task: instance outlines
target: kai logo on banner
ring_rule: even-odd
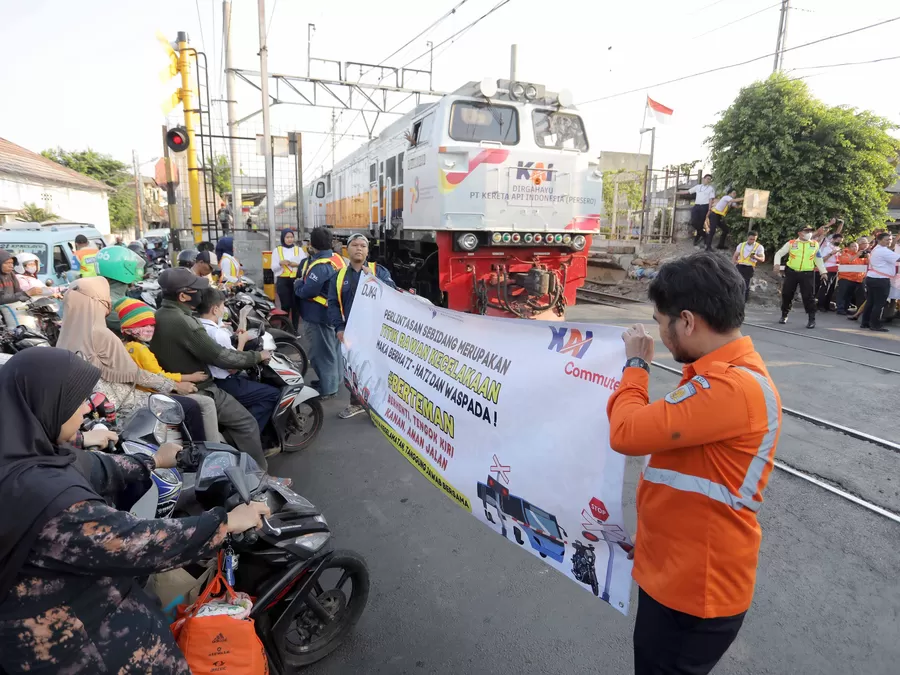
[[[575,358],[582,359],[587,352],[592,342],[593,336],[593,331],[586,330],[584,336],[579,329],[563,327],[555,327],[551,326],[550,328],[552,335],[548,350],[554,350],[560,353],[572,355]]]
[[[550,163],[545,167],[542,162],[525,162],[519,161],[517,165],[516,180],[530,180],[539,184],[544,181],[552,182],[555,172],[553,169],[554,164]]]

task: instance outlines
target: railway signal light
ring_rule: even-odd
[[[176,127],[167,131],[166,136],[166,144],[173,152],[182,152],[188,149],[190,145],[188,133],[184,127]]]

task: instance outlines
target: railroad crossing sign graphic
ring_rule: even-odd
[[[510,465],[502,465],[497,455],[493,454],[493,460],[494,464],[490,467],[490,473],[496,473],[498,480],[502,479],[504,483],[509,484],[509,478],[507,474],[511,471]]]
[[[590,510],[592,515],[597,521],[604,522],[609,518],[609,513],[603,502],[595,497],[589,501]]]

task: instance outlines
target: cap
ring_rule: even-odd
[[[365,241],[368,245],[368,239],[364,234],[358,233],[356,233],[352,235],[347,239],[347,245],[348,245],[353,241],[357,239],[361,239]]]
[[[118,314],[120,321],[120,325],[122,329],[136,328],[155,325],[155,319],[153,309],[145,303],[133,298],[126,297],[114,304],[113,308]]]
[[[202,290],[209,287],[209,283],[207,279],[196,275],[187,268],[169,268],[161,272],[158,278],[158,282],[161,289],[165,292],[175,292],[184,289],[191,289]]]
[[[798,232],[813,231],[816,229],[811,226],[807,225],[798,229]]]
[[[200,251],[196,257],[195,262],[203,262],[215,268],[218,264],[218,260],[216,255],[208,251]]]

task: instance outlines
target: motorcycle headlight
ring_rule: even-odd
[[[168,429],[166,425],[161,422],[157,420],[154,426],[153,436],[159,445],[161,445],[165,443],[167,437]]]
[[[320,532],[303,535],[298,537],[291,543],[293,543],[311,552],[315,552],[322,548],[330,538],[331,534],[327,532]]]

